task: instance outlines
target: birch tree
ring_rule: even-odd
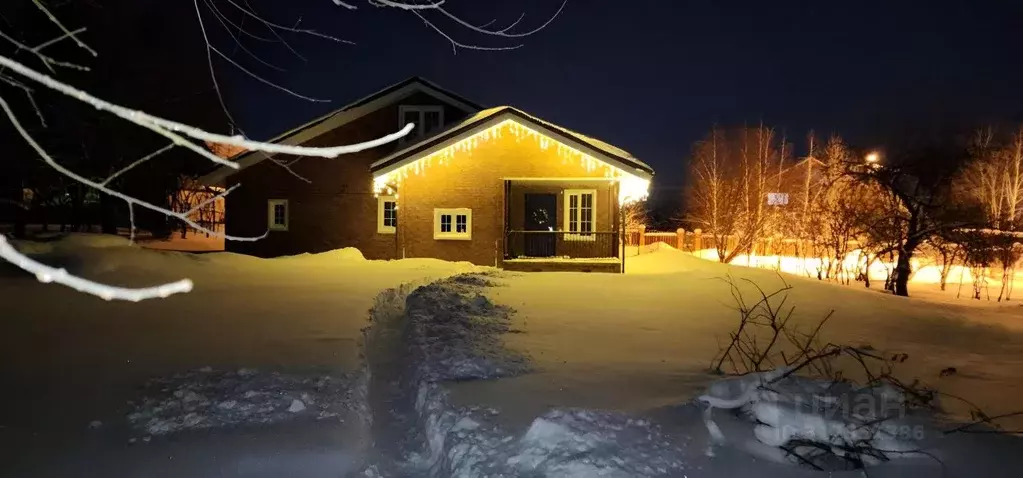
[[[986,230],[978,237],[974,237],[966,243],[972,248],[984,247],[990,249],[982,255],[993,259],[987,263],[997,262],[1001,267],[1001,287],[998,296],[998,301],[1010,298],[1017,265],[1023,252],[1019,237],[1023,224],[1023,138],[1023,125],[1005,139],[998,137],[990,127],[978,131],[974,136],[971,146],[970,164],[958,178],[957,192],[960,198],[979,207]],[[975,256],[981,253],[975,252],[970,255]]]
[[[726,264],[742,253],[751,254],[757,240],[763,238],[770,219],[766,205],[769,189],[773,187],[779,153],[774,132],[771,128],[760,125],[754,128],[744,127],[734,130],[731,134],[720,128],[714,128],[705,138],[694,145],[687,190],[689,197],[688,217],[691,222],[714,236],[718,259]]]

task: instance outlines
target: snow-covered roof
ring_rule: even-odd
[[[496,124],[505,119],[515,119],[521,123],[542,129],[566,143],[584,149],[595,156],[605,159],[626,171],[648,179],[654,174],[653,168],[635,157],[631,153],[605,142],[571,130],[542,119],[511,106],[501,106],[483,110],[450,127],[443,132],[394,153],[372,164],[371,169],[374,173],[382,173],[401,166],[409,161],[428,153],[442,143],[448,142],[461,136],[474,134],[479,127],[491,124]]]

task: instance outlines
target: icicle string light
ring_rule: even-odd
[[[435,163],[447,167],[455,156],[464,153],[469,153],[481,146],[503,138],[507,135],[512,135],[516,142],[535,141],[541,150],[547,151],[554,147],[563,164],[576,163],[590,173],[601,171],[604,178],[620,182],[619,200],[622,205],[645,199],[648,194],[649,180],[631,174],[617,167],[604,162],[586,153],[558,141],[512,119],[508,119],[421,158],[392,170],[374,177],[374,190],[378,193],[399,188],[402,182],[410,176],[423,176]]]

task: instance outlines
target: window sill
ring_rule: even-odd
[[[434,240],[446,240],[467,241],[471,241],[471,235],[467,234],[446,234],[434,233]]]
[[[396,234],[396,227],[389,227],[383,226],[378,228],[377,233],[379,234],[392,235]]]
[[[592,242],[596,241],[596,235],[593,234],[587,235],[578,234],[574,233],[566,234],[563,237],[565,241],[582,242]]]
[[[289,227],[285,226],[271,226],[271,227],[267,229],[271,232],[287,232]]]

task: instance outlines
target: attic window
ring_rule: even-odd
[[[414,123],[416,128],[401,140],[406,141],[424,138],[439,130],[444,125],[443,107],[439,106],[419,105],[399,105],[399,128],[403,128],[407,123]]]

